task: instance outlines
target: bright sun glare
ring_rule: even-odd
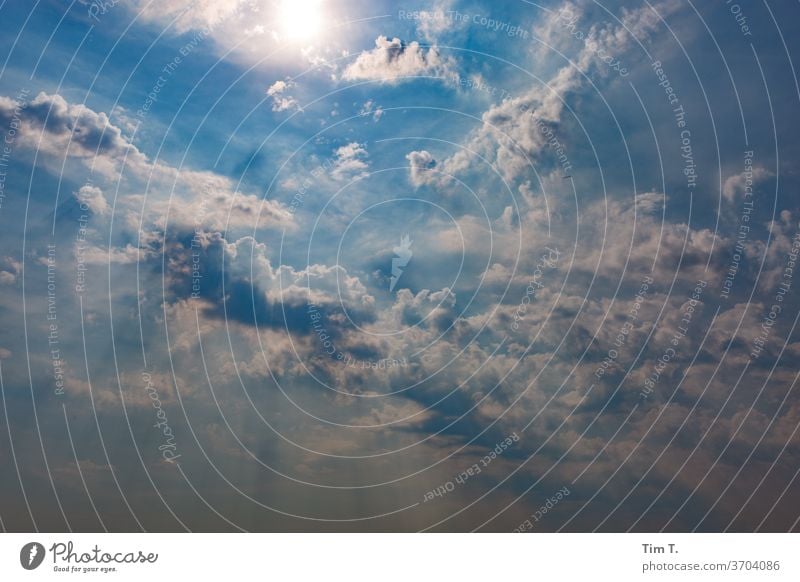
[[[282,31],[286,38],[294,40],[303,40],[308,39],[314,36],[319,32],[322,22],[321,6],[322,0],[282,0],[280,6],[280,20],[283,31]]]

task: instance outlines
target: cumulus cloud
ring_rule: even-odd
[[[650,192],[646,193],[638,194],[635,199],[635,203],[638,210],[642,212],[651,213],[660,212],[664,207],[666,197],[663,193],[655,192]]]
[[[278,112],[294,109],[302,109],[298,101],[293,97],[286,94],[287,90],[294,86],[293,81],[288,81],[278,80],[267,89],[267,95],[272,98],[273,103],[272,110]]]
[[[58,94],[50,95],[41,91],[33,100],[19,108],[20,104],[6,97],[0,98],[0,124],[8,125],[14,117],[16,110],[19,114],[20,127],[17,136],[22,145],[53,155],[66,156],[81,158],[101,172],[111,174],[127,154],[127,163],[134,167],[145,163],[145,156],[124,136],[119,128],[111,123],[105,113],[95,111],[81,104],[71,104]]]
[[[201,172],[183,177],[191,185],[175,199],[158,199],[148,200],[145,209],[150,223],[161,230],[172,228],[180,231],[196,229],[201,230],[252,229],[272,227],[285,228],[293,228],[292,215],[284,205],[277,201],[235,191],[234,186],[227,178],[209,172]],[[131,206],[142,201],[137,196],[129,200]],[[165,217],[169,217],[168,224]]]
[[[109,212],[109,207],[101,189],[97,187],[88,185],[84,185],[74,194],[79,203],[86,207],[95,214],[100,215],[104,215]]]
[[[193,295],[209,304],[208,313],[213,316],[225,316],[244,323],[307,330],[310,324],[306,309],[308,303],[330,310],[331,314],[340,313],[343,306],[355,318],[368,320],[373,318],[375,301],[361,281],[338,265],[311,264],[303,268],[296,268],[290,265],[272,266],[267,245],[249,235],[229,241],[222,233],[202,230],[191,233],[174,231],[165,243],[164,251],[170,256],[168,283],[175,301],[181,301],[193,294],[192,284],[193,270],[201,273],[202,282]],[[155,268],[161,263],[161,252],[153,251],[147,255]]]
[[[106,264],[110,263],[119,265],[134,264],[144,256],[151,254],[145,249],[141,249],[129,244],[120,248],[114,247],[89,246],[80,250],[80,256],[82,261],[88,264]]]
[[[554,139],[562,142],[566,139],[558,134],[567,100],[587,85],[584,75],[597,70],[608,76],[610,72],[608,58],[618,58],[636,41],[646,42],[660,22],[658,15],[666,16],[680,9],[680,4],[672,0],[666,0],[652,8],[648,6],[624,11],[623,25],[592,23],[591,13],[575,4],[568,2],[558,11],[553,11],[534,31],[546,41],[550,40],[571,55],[572,62],[562,66],[545,82],[536,84],[518,95],[506,98],[483,113],[482,124],[471,133],[463,149],[441,162],[441,167],[451,173],[462,172],[472,167],[475,157],[468,152],[474,152],[493,162],[506,180],[514,180],[530,172],[533,163],[542,161],[548,154],[548,143],[553,144]],[[569,32],[574,30],[581,32],[579,41]],[[539,51],[549,51],[545,45],[541,45]],[[578,45],[570,48],[570,40]]]
[[[268,296],[286,303],[295,305],[311,303],[318,305],[334,306],[340,303],[357,310],[364,309],[371,310],[376,302],[358,277],[349,275],[345,269],[338,265],[331,266],[315,264],[300,270],[287,266],[282,266],[276,271],[275,278],[268,292]]]
[[[286,207],[279,202],[236,191],[234,184],[229,178],[209,171],[177,168],[160,161],[150,161],[103,112],[97,112],[83,105],[69,104],[61,95],[49,95],[42,92],[26,106],[6,97],[0,97],[0,124],[9,122],[17,116],[20,126],[16,134],[20,145],[53,156],[63,156],[77,160],[108,179],[119,179],[124,166],[125,178],[149,184],[150,189],[145,210],[147,214],[146,227],[166,228],[165,217],[169,216],[173,224],[222,229],[226,227],[261,227],[277,225],[285,227],[292,225],[292,218]],[[83,185],[75,195],[76,200],[89,206],[96,215],[103,215],[110,210],[101,188],[93,185]],[[120,197],[118,210],[124,213],[140,212],[142,205],[142,196],[137,194]],[[131,214],[129,224],[135,233],[139,231],[138,218]]]
[[[400,326],[412,326],[424,320],[430,326],[438,330],[444,330],[454,322],[455,314],[453,310],[456,304],[456,295],[449,289],[445,288],[440,291],[434,292],[423,290],[416,294],[407,289],[400,289],[392,309],[395,320]]]
[[[413,185],[419,186],[438,183],[442,178],[441,173],[430,171],[436,168],[437,163],[431,153],[425,150],[413,151],[405,156],[410,165],[410,178]]]
[[[535,86],[519,97],[508,98],[488,109],[482,116],[482,125],[475,129],[468,138],[464,148],[441,162],[442,170],[452,174],[463,172],[472,166],[477,154],[494,163],[505,180],[513,180],[530,171],[531,165],[543,151],[554,134],[561,119],[565,96],[580,86],[579,74],[574,68],[564,67],[545,85]]]
[[[336,149],[333,167],[331,171],[331,175],[334,179],[341,180],[350,180],[365,176],[369,168],[369,164],[366,160],[368,157],[368,153],[364,145],[356,142],[352,142]]]
[[[383,108],[375,103],[374,100],[370,99],[365,102],[362,106],[358,114],[362,116],[367,116],[371,115],[374,121],[376,122],[380,120],[384,113]]]
[[[370,51],[364,51],[344,70],[343,79],[354,81],[359,80],[375,80],[391,83],[396,83],[407,77],[423,76],[446,77],[453,67],[452,60],[441,55],[439,50],[435,45],[427,49],[415,41],[409,43],[402,41],[396,37],[390,40],[384,36],[379,36],[375,42],[376,48]]]

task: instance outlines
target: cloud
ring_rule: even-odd
[[[179,231],[192,230],[258,229],[271,227],[282,228],[293,228],[292,215],[282,203],[255,195],[235,191],[234,186],[228,178],[208,172],[188,172],[180,175],[186,191],[176,192],[172,199],[155,198],[148,200],[145,210],[149,223],[161,230],[172,228]],[[141,197],[131,197],[125,203],[133,207],[138,203],[141,207]],[[164,222],[169,215],[169,223]]]
[[[143,20],[162,22],[170,22],[175,20],[175,31],[181,35],[192,29],[213,29],[238,16],[243,23],[247,21],[242,15],[253,16],[251,0],[165,0],[161,2],[154,3],[149,0],[135,0],[131,5],[131,10],[135,10]]]
[[[334,163],[331,172],[331,176],[337,180],[352,180],[357,178],[367,176],[369,165],[366,160],[368,153],[364,145],[356,142],[352,142],[336,149]]]
[[[87,207],[92,213],[99,215],[104,215],[108,213],[110,209],[101,189],[97,187],[88,185],[84,185],[74,194],[79,203]]]
[[[599,24],[591,22],[591,14],[571,3],[566,3],[561,10],[552,12],[535,30],[546,41],[551,40],[565,51],[572,61],[562,66],[544,82],[538,83],[517,96],[507,98],[489,108],[482,116],[483,123],[470,134],[463,149],[441,162],[441,167],[449,173],[463,172],[473,166],[473,156],[468,152],[474,152],[493,162],[503,177],[509,181],[520,178],[530,173],[532,164],[545,158],[553,139],[563,142],[567,139],[559,134],[563,113],[570,96],[581,91],[587,84],[585,77],[592,71],[599,71],[605,76],[611,73],[607,58],[618,59],[637,40],[645,43],[659,24],[658,15],[648,6],[624,11],[623,25]],[[667,0],[655,6],[655,11],[663,16],[673,13],[681,8],[680,3]],[[549,55],[551,50],[545,45],[540,45],[539,51]],[[574,30],[581,33],[579,42],[569,33]],[[570,48],[567,38],[574,41]]]
[[[97,112],[81,104],[70,104],[60,95],[41,92],[27,104],[20,104],[6,97],[0,97],[0,125],[8,125],[14,117],[15,111],[20,112],[19,118],[21,126],[16,135],[23,146],[53,155],[82,158],[102,173],[110,174],[127,155],[127,163],[133,166],[144,164],[146,160],[144,155],[124,136],[119,128],[110,123],[108,116],[102,112]]]
[[[771,171],[759,166],[755,166],[748,169],[738,174],[730,176],[725,180],[723,187],[723,195],[726,200],[731,203],[735,202],[747,195],[752,196],[754,187],[762,183],[774,175]]]
[[[413,151],[405,156],[410,165],[410,181],[417,187],[428,184],[438,184],[446,177],[441,175],[439,172],[433,171],[436,167],[437,163],[432,154],[424,149],[419,151]]]
[[[10,257],[5,257],[4,259],[0,259],[0,285],[11,285],[15,284],[17,277],[21,272],[21,264]]]
[[[384,36],[379,36],[375,41],[376,48],[371,51],[364,51],[344,70],[343,79],[354,81],[359,80],[374,80],[390,83],[396,83],[402,81],[405,77],[428,76],[439,77],[448,76],[453,66],[451,59],[443,57],[436,46],[426,49],[415,41],[407,43],[396,37],[390,40]]]
[[[150,253],[147,249],[141,249],[128,244],[121,248],[114,247],[88,246],[80,249],[76,246],[76,256],[80,256],[82,261],[87,264],[105,264],[109,263],[121,265],[130,264],[134,264]]]
[[[420,10],[417,22],[417,29],[422,37],[430,42],[434,42],[445,33],[465,24],[461,19],[455,19],[448,17],[448,13],[453,10],[453,0],[435,0],[432,5],[430,10]]]
[[[438,330],[443,331],[453,324],[456,314],[454,310],[456,303],[456,296],[450,289],[446,288],[434,293],[424,289],[415,295],[409,289],[400,289],[392,309],[393,315],[397,324],[401,327],[416,325],[418,321],[426,320],[426,325]]]
[[[552,134],[557,136],[557,127],[561,120],[565,96],[580,86],[579,72],[572,67],[564,67],[545,85],[537,85],[518,97],[509,98],[489,108],[482,116],[482,124],[469,135],[463,149],[442,162],[442,170],[452,174],[460,173],[471,167],[475,158],[473,152],[494,163],[505,180],[513,180],[530,172],[531,164],[544,152]]]
[[[299,269],[288,265],[273,266],[269,258],[267,245],[247,235],[232,241],[227,240],[221,232],[200,231],[171,232],[163,251],[168,254],[170,266],[167,283],[172,292],[172,301],[183,301],[191,295],[206,302],[209,307],[205,312],[212,317],[228,317],[239,322],[307,332],[311,322],[305,309],[309,303],[329,311],[330,315],[340,314],[345,307],[356,320],[369,320],[374,318],[375,301],[358,277],[349,274],[343,267],[314,264]],[[161,253],[156,249],[147,254],[153,268],[160,269]],[[199,273],[199,289],[192,289],[194,272]]]
[[[655,192],[649,192],[636,195],[635,203],[638,210],[645,213],[656,213],[661,211],[664,207],[666,201],[666,197],[663,193]]]
[[[384,111],[381,106],[376,104],[371,98],[363,104],[359,112],[359,115],[364,116],[372,115],[374,121],[376,122],[380,120],[384,113]]]
[[[167,228],[164,219],[167,215],[177,226],[208,227],[221,230],[226,227],[259,227],[274,226],[289,227],[293,222],[291,212],[280,202],[236,191],[233,182],[225,176],[205,170],[179,169],[160,161],[152,162],[102,113],[81,105],[69,104],[61,95],[49,95],[42,92],[26,106],[6,97],[0,97],[0,123],[10,123],[16,114],[21,122],[16,136],[22,146],[56,157],[64,156],[77,160],[106,178],[116,181],[124,177],[131,181],[138,181],[149,186],[147,201],[145,227]],[[76,200],[87,204],[95,214],[103,215],[110,209],[99,186],[85,185],[75,195]],[[143,199],[139,193],[119,196],[117,211],[130,213],[128,224],[133,232],[139,232],[139,218],[132,214],[142,211]]]
[[[293,97],[285,94],[286,91],[295,85],[292,81],[288,81],[278,80],[268,88],[267,95],[273,99],[272,111],[279,112],[293,109],[302,110],[298,101]]]

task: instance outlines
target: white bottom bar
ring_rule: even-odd
[[[0,580],[98,579],[119,581],[164,580],[195,574],[200,580],[323,580],[327,582],[436,580],[441,579],[461,581],[478,580],[617,580],[798,580],[798,537],[788,534],[425,534],[0,534]],[[43,560],[39,547],[31,553],[32,541],[44,548]],[[29,567],[40,561],[37,568],[27,571],[22,562]]]

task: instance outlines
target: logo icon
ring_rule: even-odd
[[[402,235],[400,245],[393,248],[396,257],[392,259],[392,264],[390,284],[389,289],[391,293],[393,291],[403,272],[403,268],[407,266],[413,255],[411,248],[412,241],[408,234]]]
[[[23,546],[20,552],[20,562],[23,568],[27,570],[33,570],[40,566],[45,557],[45,549],[43,545],[37,542],[30,542]]]

